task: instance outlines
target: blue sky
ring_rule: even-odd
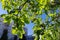
[[[2,14],[6,14],[7,12],[7,11],[2,9],[2,6],[0,2],[0,16]]]
[[[34,25],[34,24],[30,22],[30,24],[26,24],[25,26],[28,30],[26,31],[28,31],[28,35],[32,35],[33,33],[32,29]],[[2,4],[0,2],[0,15],[3,14],[7,14],[7,11],[2,9]],[[46,15],[44,14],[41,16],[44,22]]]

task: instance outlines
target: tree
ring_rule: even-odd
[[[0,39],[1,40],[8,40],[8,35],[7,37],[8,32],[9,31],[5,29],[4,31],[3,29],[3,33],[1,38]]]
[[[34,31],[35,36],[35,40],[40,40],[38,39],[47,40],[60,40],[59,36],[60,38],[60,30],[59,32],[60,28],[60,24],[59,26],[60,22],[60,18],[59,20],[60,16],[60,13],[57,13],[56,11],[57,9],[60,10],[60,0],[1,0],[2,6],[4,10],[7,10],[8,14],[2,14],[1,17],[2,17],[6,20],[3,22],[6,22],[10,23],[13,19],[14,23],[14,26],[12,30],[12,31],[16,31],[14,32],[19,35],[20,38],[22,38],[22,36],[25,32],[24,33],[23,26],[24,28],[25,24],[29,24],[30,20],[33,24],[34,23],[33,31]],[[41,16],[42,14],[46,14],[46,17],[43,23]]]

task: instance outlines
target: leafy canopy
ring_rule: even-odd
[[[1,17],[2,17],[6,20],[3,21],[9,23],[12,21],[14,21],[14,23],[12,31],[13,34],[18,34],[21,39],[22,37],[22,36],[25,32],[23,28],[24,28],[25,24],[29,24],[30,20],[33,24],[34,22],[33,32],[34,30],[35,40],[43,39],[41,40],[60,40],[59,36],[60,38],[60,30],[59,32],[60,28],[60,24],[59,26],[60,22],[60,13],[58,12],[56,12],[56,10],[60,10],[60,2],[59,4],[60,0],[1,0],[2,6],[3,9],[6,10],[7,10],[8,14],[2,14]],[[43,19],[42,20],[41,15],[44,15],[42,14],[46,14],[46,17],[44,21],[42,21]]]

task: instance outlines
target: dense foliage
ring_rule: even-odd
[[[59,32],[60,28],[60,12],[59,14],[60,10],[59,12],[60,8],[60,0],[1,0],[2,6],[4,10],[7,10],[8,14],[2,14],[1,17],[2,17],[6,20],[3,21],[6,22],[11,23],[9,22],[14,21],[14,23],[12,31],[13,34],[18,34],[21,39],[23,37],[21,36],[25,33],[23,29],[23,27],[26,25],[24,24],[29,24],[30,20],[33,24],[34,22],[33,32],[34,30],[35,40],[40,40],[38,39],[45,40],[60,40],[59,36],[60,38],[60,30]],[[42,21],[41,15],[44,15],[42,14],[46,14],[46,17],[44,21]],[[58,12],[57,13],[57,11],[58,11]]]

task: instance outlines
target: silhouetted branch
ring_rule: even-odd
[[[3,32],[2,36],[1,36],[0,40],[8,40],[8,35],[7,37],[8,32],[9,31],[5,29]]]

